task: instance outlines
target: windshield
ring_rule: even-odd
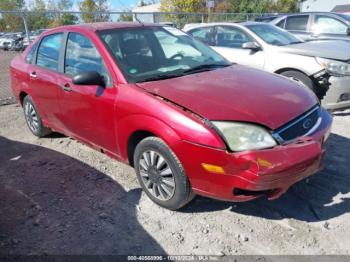
[[[290,33],[275,26],[267,24],[255,24],[253,25],[247,25],[246,27],[252,31],[262,39],[262,40],[271,45],[278,46],[284,46],[293,44],[302,43],[303,41]]]
[[[99,33],[102,39],[107,46],[111,54],[115,59],[128,82],[144,82],[176,77],[182,76],[188,74],[211,70],[230,65],[230,63],[210,48],[208,47],[179,30],[172,27],[162,27],[157,26],[153,27],[145,27],[121,29],[105,30]]]

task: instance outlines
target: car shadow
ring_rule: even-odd
[[[327,152],[325,159],[325,168],[318,173],[292,186],[283,196],[278,199],[273,201],[269,201],[265,198],[261,198],[253,201],[236,203],[218,201],[202,197],[197,197],[194,202],[183,209],[182,212],[204,212],[218,210],[229,209],[234,212],[246,215],[278,220],[285,218],[290,218],[310,222],[327,220],[341,215],[350,211],[350,172],[348,158],[350,150],[350,139],[336,134],[331,134],[326,144]]]
[[[138,189],[127,192],[114,180],[90,166],[64,154],[43,147],[10,140],[0,136],[0,254],[34,255],[51,254],[118,255],[122,254],[127,255],[166,254],[161,247],[143,228],[137,220],[137,207],[142,191]]]

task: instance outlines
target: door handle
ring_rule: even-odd
[[[62,85],[61,86],[62,90],[66,92],[72,92],[73,91],[69,84],[67,83]]]
[[[33,73],[32,71],[29,75],[30,78],[35,79],[37,78],[37,75],[35,71]]]

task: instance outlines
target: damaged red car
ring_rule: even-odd
[[[264,196],[273,200],[285,192],[290,186],[304,178],[315,173],[321,168],[325,142],[330,132],[332,118],[321,106],[313,93],[295,82],[277,75],[230,63],[214,51],[181,31],[171,27],[152,24],[120,23],[98,23],[61,27],[45,32],[22,54],[14,59],[11,64],[12,90],[23,108],[28,127],[35,136],[42,137],[53,131],[59,132],[83,142],[115,159],[129,164],[134,167],[140,184],[147,195],[160,206],[174,210],[180,208],[190,201],[195,194],[228,201],[245,201]]]

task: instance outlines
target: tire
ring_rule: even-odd
[[[27,95],[23,100],[23,107],[25,119],[28,127],[32,133],[34,135],[38,137],[43,137],[51,133],[51,130],[43,125],[42,120],[38,111],[31,97],[32,96]]]
[[[172,210],[176,210],[181,208],[193,199],[195,195],[192,190],[189,181],[179,160],[162,139],[155,137],[148,137],[139,142],[134,153],[134,167],[139,182],[144,191],[151,200],[160,206]]]
[[[306,75],[303,73],[297,71],[291,71],[293,70],[288,71],[285,71],[280,74],[290,79],[300,83],[307,87],[311,90],[314,91],[314,84],[312,80]]]

